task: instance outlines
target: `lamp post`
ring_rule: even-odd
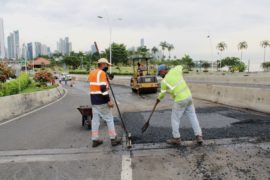
[[[112,28],[110,19],[108,14],[107,13],[107,18],[109,29],[109,60],[111,65],[112,63],[112,49],[111,45],[112,33]],[[102,19],[105,17],[101,16],[96,16],[100,19]],[[117,20],[121,21],[123,19],[121,18],[117,18]],[[110,66],[110,73],[112,73],[112,69]]]
[[[213,51],[212,40],[210,35],[207,36],[207,37],[209,40],[209,42],[211,50],[211,54],[212,68],[212,73],[213,71],[213,62],[214,64],[213,57]]]

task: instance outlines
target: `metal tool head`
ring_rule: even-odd
[[[148,129],[149,125],[149,121],[147,121],[142,128],[142,133],[143,133]]]
[[[132,140],[131,133],[128,133],[127,141],[128,139],[127,143],[127,147],[128,149],[132,148]]]

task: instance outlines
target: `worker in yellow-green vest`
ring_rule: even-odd
[[[167,91],[171,94],[174,100],[174,104],[172,110],[171,119],[172,133],[173,137],[167,140],[167,144],[179,145],[181,144],[180,131],[179,133],[180,121],[183,115],[186,115],[190,121],[198,144],[203,144],[202,133],[197,116],[195,112],[195,108],[192,101],[192,96],[190,91],[183,77],[183,71],[182,73],[183,66],[179,65],[169,70],[166,65],[163,64],[158,67],[158,73],[163,79],[161,82],[161,91],[157,99],[158,104],[165,96]]]

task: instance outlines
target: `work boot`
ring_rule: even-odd
[[[196,138],[196,140],[197,144],[201,145],[203,143],[203,139],[202,136],[197,135]]]
[[[111,139],[111,145],[114,146],[120,145],[122,142],[122,140],[117,138],[116,136],[115,139]]]
[[[93,148],[97,147],[102,144],[103,144],[103,141],[101,140],[93,140],[92,142],[92,146]]]
[[[181,145],[181,139],[179,138],[172,138],[167,140],[166,139],[166,143],[172,145]]]

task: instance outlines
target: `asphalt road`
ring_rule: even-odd
[[[81,116],[79,112],[76,108],[81,105],[86,105],[90,103],[89,96],[87,92],[87,88],[88,87],[84,88],[80,85],[73,88],[67,87],[68,91],[67,96],[60,101],[52,105],[34,113],[22,118],[12,122],[0,126],[0,150],[34,149],[53,148],[62,148],[81,147],[85,147],[89,145],[90,141],[89,135],[89,131],[81,127]]]
[[[81,126],[81,116],[76,108],[81,105],[89,105],[90,101],[87,88],[87,83],[78,83],[72,88],[68,87],[68,95],[60,101],[48,107],[15,121],[0,126],[0,150],[42,149],[55,148],[72,148],[89,147],[90,143],[89,131]],[[196,111],[206,139],[226,138],[237,137],[261,137],[270,138],[270,115],[241,109],[236,109],[230,107],[199,100],[195,100]],[[170,118],[172,101],[170,99],[169,95],[159,104],[157,110],[154,114],[151,121],[151,125],[144,135],[140,133],[141,128],[148,117],[155,101],[157,94],[148,94],[140,96],[136,94],[132,93],[130,89],[123,86],[113,86],[114,91],[121,111],[126,122],[129,130],[133,134],[135,142],[139,143],[154,142],[163,142],[171,136]],[[181,123],[181,134],[184,139],[191,140],[194,136],[188,121],[185,117]],[[102,125],[104,137],[106,139],[106,128],[104,121]],[[122,134],[122,130],[116,121],[120,136]],[[119,115],[114,107],[114,115],[117,116]]]
[[[212,133],[217,134],[216,138],[233,137],[245,137],[250,135],[256,139],[254,144],[236,146],[232,143],[215,147],[208,145],[199,148],[186,146],[179,149],[162,145],[166,138],[170,137],[170,109],[173,103],[168,96],[159,104],[151,122],[151,126],[144,136],[141,135],[140,130],[155,102],[157,94],[149,94],[140,96],[132,93],[130,89],[123,86],[113,86],[117,101],[127,123],[128,129],[132,132],[135,144],[133,151],[127,151],[124,145],[114,148],[110,146],[105,123],[101,124],[101,138],[105,141],[103,145],[95,149],[91,148],[90,131],[81,126],[81,116],[76,108],[81,105],[90,104],[87,83],[78,82],[73,88],[67,87],[68,95],[60,101],[22,118],[0,126],[0,179],[102,179],[119,180],[126,175],[134,179],[201,179],[210,177],[235,179],[253,177],[260,179],[269,176],[270,169],[269,164],[269,138],[263,139],[262,134],[269,135],[269,115],[260,113],[233,108],[201,100],[194,100],[200,122],[207,139],[213,139]],[[192,132],[188,121],[183,119],[181,133],[185,141],[193,139]],[[143,151],[144,143],[157,142],[155,148],[151,147]],[[118,133],[122,137],[122,130],[117,120],[116,125]],[[258,138],[267,144],[259,144]],[[114,116],[119,115],[114,107]],[[222,129],[221,133],[216,129]],[[226,163],[231,162],[234,166]],[[239,128],[230,129],[235,126]]]

